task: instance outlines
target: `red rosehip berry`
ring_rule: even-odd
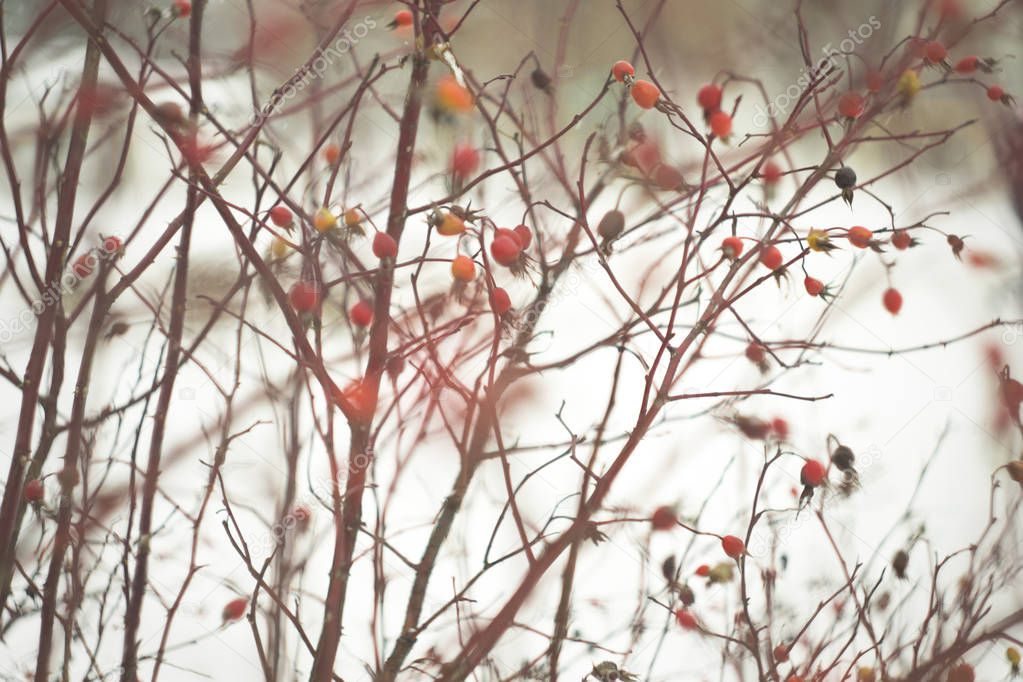
[[[506,290],[496,286],[490,296],[490,301],[493,311],[499,316],[503,315],[510,310],[512,306],[510,298]]]
[[[460,179],[464,179],[475,173],[480,161],[480,154],[475,148],[467,144],[461,143],[455,146],[451,160],[451,170],[454,176]]]
[[[661,164],[656,169],[653,176],[654,183],[662,190],[667,191],[678,189],[683,183],[684,179],[680,170],[671,165]]]
[[[865,227],[861,226],[853,226],[847,230],[847,237],[851,244],[859,248],[867,248],[871,244],[873,237],[872,231]]]
[[[790,431],[788,422],[784,419],[779,417],[776,417],[771,420],[771,429],[779,439],[783,441],[787,439]]]
[[[190,0],[173,0],[172,7],[173,13],[180,18],[186,18],[190,16],[192,8]]]
[[[732,117],[726,112],[718,110],[711,114],[708,120],[709,126],[713,134],[720,138],[728,138],[732,132]]]
[[[696,575],[703,577],[709,576],[710,572],[710,566],[706,564],[702,564],[694,571]]]
[[[761,169],[760,175],[766,185],[775,185],[782,177],[782,170],[780,166],[773,161],[767,161]]]
[[[372,249],[375,256],[380,259],[392,259],[396,257],[398,252],[398,246],[396,241],[388,234],[384,232],[376,232],[372,245]]]
[[[678,625],[684,629],[689,630],[693,630],[698,629],[699,625],[698,621],[692,613],[685,609],[679,609],[675,614]]]
[[[350,420],[366,423],[371,421],[377,404],[377,383],[373,380],[365,379],[351,381],[340,394],[346,400],[349,406],[349,415]]]
[[[886,310],[893,315],[897,315],[901,309],[903,302],[902,294],[897,290],[893,288],[888,288],[883,295],[883,304]]]
[[[614,63],[612,67],[612,74],[616,81],[623,82],[628,78],[632,78],[635,74],[635,70],[632,64],[623,60],[621,60]]]
[[[373,317],[373,308],[370,303],[363,301],[359,301],[351,308],[349,318],[352,324],[358,327],[367,327],[371,324]]]
[[[517,261],[521,252],[521,248],[519,243],[515,238],[504,236],[499,236],[491,242],[491,255],[497,263],[506,266],[511,266]]]
[[[789,657],[789,648],[781,643],[774,648],[773,653],[774,658],[776,662],[780,662],[782,663],[788,661]]]
[[[26,482],[23,489],[24,496],[27,502],[32,503],[37,503],[43,499],[45,491],[43,482],[39,479],[33,479]]]
[[[804,281],[805,291],[811,296],[815,297],[820,295],[824,290],[824,285],[822,281],[807,275]]]
[[[776,246],[770,245],[761,250],[759,258],[760,263],[771,270],[778,270],[782,265],[783,261],[783,257],[779,249]]]
[[[327,163],[332,166],[337,164],[339,162],[341,155],[341,148],[336,144],[331,143],[324,148],[323,156]]]
[[[907,250],[912,244],[912,238],[909,232],[905,230],[896,230],[891,237],[891,243],[897,250]]]
[[[706,112],[713,112],[719,110],[724,96],[721,88],[715,84],[707,84],[700,88],[697,94],[697,101],[701,108]]]
[[[850,91],[841,96],[838,103],[838,109],[840,114],[846,118],[853,119],[860,117],[863,113],[865,109],[865,102],[863,97],[859,93]]]
[[[525,224],[521,224],[512,229],[517,238],[522,250],[528,249],[532,240],[532,234],[529,228]]]
[[[222,619],[224,623],[240,620],[245,614],[248,604],[248,599],[243,597],[239,597],[228,602],[224,607],[222,613]]]
[[[393,27],[408,27],[413,25],[413,15],[411,11],[407,9],[403,9],[396,12],[393,19],[392,24]]]
[[[677,517],[675,511],[671,508],[667,506],[661,506],[654,510],[650,520],[653,531],[665,531],[673,529],[677,523]]]
[[[979,64],[979,58],[974,55],[968,56],[961,59],[955,64],[954,69],[957,73],[964,74],[974,73],[977,69]]]
[[[948,55],[948,52],[944,45],[938,41],[932,41],[927,43],[924,52],[925,58],[931,63],[939,63],[945,60]]]
[[[633,99],[637,105],[644,109],[651,109],[656,106],[660,98],[660,91],[656,85],[651,82],[644,80],[636,80],[631,87],[631,94]]]
[[[124,247],[121,239],[116,236],[109,236],[103,239],[103,250],[109,255],[118,255],[122,254]]]
[[[1005,91],[1001,86],[997,85],[991,85],[987,90],[987,96],[989,100],[997,102],[1002,100],[1005,95]]]
[[[804,464],[801,470],[800,477],[801,483],[805,486],[815,487],[821,484],[826,478],[826,470],[823,464],[817,460],[812,459],[808,459]]]
[[[321,299],[321,293],[319,283],[308,281],[299,281],[292,286],[289,293],[289,299],[292,306],[297,312],[303,313],[315,311],[319,306]]]
[[[727,535],[721,538],[721,546],[726,555],[734,559],[737,559],[743,555],[745,551],[745,547],[743,542],[739,537],[732,535]]]
[[[724,257],[731,260],[734,260],[740,257],[744,249],[744,245],[741,239],[735,236],[731,236],[725,238],[722,242],[721,249]]]
[[[285,227],[291,224],[293,220],[292,212],[285,205],[278,205],[269,210],[269,216],[274,225],[281,227]]]

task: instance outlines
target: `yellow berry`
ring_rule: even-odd
[[[314,216],[313,222],[315,229],[319,232],[325,232],[333,228],[337,225],[337,218],[326,208],[320,208]]]

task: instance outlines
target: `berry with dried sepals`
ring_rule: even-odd
[[[412,11],[408,9],[403,9],[396,12],[392,21],[388,24],[388,28],[392,30],[399,28],[407,28],[412,26],[414,19]]]
[[[906,579],[906,571],[908,567],[909,555],[907,551],[900,548],[893,557],[891,564],[896,576],[900,579]]]
[[[521,252],[521,247],[519,243],[515,238],[501,235],[493,240],[490,247],[491,255],[496,262],[502,265],[510,267],[518,262]]]
[[[946,240],[952,251],[953,255],[956,259],[961,261],[961,254],[965,246],[963,238],[953,234],[947,234]]]
[[[709,126],[713,134],[717,137],[722,139],[726,139],[731,135],[733,127],[732,117],[725,111],[718,110],[714,112],[709,116],[708,121]]]
[[[827,253],[839,247],[831,242],[828,232],[817,229],[811,229],[806,237],[807,245],[811,251]]]
[[[689,630],[694,630],[699,628],[699,623],[696,617],[691,612],[686,609],[679,609],[675,615],[678,625],[684,629]]]
[[[841,195],[844,201],[851,207],[853,199],[853,189],[857,183],[857,176],[854,170],[848,166],[843,166],[835,173],[835,184],[841,191]]]
[[[372,245],[372,249],[375,256],[380,259],[392,259],[396,257],[398,252],[398,245],[394,238],[384,232],[377,232],[374,237]]]
[[[597,232],[602,240],[602,248],[605,253],[609,253],[611,244],[623,233],[625,226],[625,217],[623,212],[616,209],[612,209],[603,216],[597,226]]]
[[[779,270],[782,266],[783,262],[783,257],[780,250],[775,245],[768,245],[760,251],[759,262],[770,270],[775,271]]]
[[[859,248],[866,248],[870,247],[874,240],[872,231],[863,226],[853,226],[847,230],[847,237],[850,243]]]
[[[511,309],[512,305],[510,298],[506,290],[499,287],[495,287],[490,296],[491,309],[499,316],[503,315]]]
[[[782,176],[782,170],[780,166],[773,161],[767,161],[762,168],[759,175],[767,186],[771,186],[777,184],[780,180]]]
[[[779,644],[774,648],[773,652],[773,656],[775,661],[781,663],[788,661],[789,657],[789,648],[783,644]]]
[[[429,223],[436,228],[437,232],[444,236],[457,236],[466,230],[465,220],[451,211],[440,212],[436,211],[430,216]]]
[[[820,296],[825,292],[825,284],[820,280],[810,276],[806,276],[804,280],[804,286],[807,293],[811,296],[815,297]]]
[[[269,216],[274,225],[281,227],[286,227],[292,224],[293,220],[292,212],[285,205],[278,205],[269,210]]]
[[[896,230],[891,237],[891,244],[898,250],[904,250],[916,246],[919,242],[906,230]]]
[[[531,73],[531,81],[534,87],[548,95],[552,95],[554,91],[553,86],[553,81],[549,74],[538,67]]]
[[[630,94],[637,105],[644,109],[652,109],[657,105],[660,99],[660,91],[658,87],[651,82],[644,80],[635,80],[630,89]]]
[[[621,60],[614,63],[612,67],[612,74],[615,80],[619,82],[627,83],[633,79],[635,74],[635,70],[632,64],[623,60]]]
[[[512,230],[517,237],[522,250],[528,249],[532,241],[532,232],[525,224],[518,225]]]
[[[337,226],[337,219],[331,211],[325,207],[317,210],[313,217],[313,225],[316,230],[321,233],[327,232]]]
[[[471,281],[475,276],[475,265],[472,259],[464,255],[459,255],[452,260],[451,271],[454,278],[459,281],[466,282]]]
[[[940,41],[929,41],[924,48],[924,55],[926,60],[932,64],[943,64],[946,60],[948,56],[948,50]]]
[[[310,313],[317,310],[321,301],[321,290],[318,283],[310,281],[299,281],[294,284],[289,292],[289,301],[294,309],[300,313]]]
[[[705,85],[698,90],[697,97],[698,103],[707,115],[720,109],[722,103],[723,95],[722,89],[714,83]]]

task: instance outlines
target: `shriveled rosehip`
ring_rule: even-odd
[[[893,315],[897,315],[901,309],[903,302],[903,298],[900,292],[893,288],[888,288],[883,295],[883,304],[886,310]]]
[[[853,188],[857,182],[857,176],[854,170],[848,166],[843,166],[836,172],[835,179],[835,183],[837,187],[844,190]]]
[[[654,510],[650,520],[653,531],[665,531],[673,529],[677,523],[677,518],[675,510],[667,506],[661,506]]]
[[[975,678],[974,670],[972,666],[963,662],[949,670],[948,677],[947,676],[948,682],[974,682]]]
[[[452,261],[451,270],[453,277],[457,280],[465,282],[471,281],[475,276],[475,265],[472,259],[464,255],[459,255]]]
[[[689,611],[685,609],[679,609],[675,615],[678,625],[684,629],[689,630],[693,630],[698,629],[699,625],[697,618]]]
[[[512,229],[517,238],[522,250],[526,250],[530,246],[532,239],[532,234],[529,228],[525,224],[521,224]]]
[[[944,45],[938,41],[929,41],[924,49],[924,55],[928,62],[936,64],[943,62],[948,55],[948,51]]]
[[[39,479],[33,479],[26,482],[23,489],[23,493],[26,501],[30,503],[35,503],[39,502],[43,499],[45,492],[44,483]]]
[[[491,255],[497,263],[506,266],[510,266],[517,262],[522,249],[517,241],[511,237],[499,236],[491,242]]]
[[[760,173],[760,176],[766,185],[774,185],[782,178],[782,170],[780,166],[773,161],[767,161],[763,166]]]
[[[315,311],[319,306],[321,298],[320,286],[316,282],[306,281],[299,281],[294,284],[290,290],[289,295],[289,300],[293,308],[298,312],[303,313]]]
[[[755,364],[759,364],[765,361],[766,353],[764,346],[755,342],[750,342],[745,349],[745,355],[748,360]]]
[[[272,222],[279,227],[285,227],[291,224],[293,220],[292,212],[284,205],[278,205],[269,210],[269,216]]]
[[[720,138],[726,138],[730,136],[732,132],[732,117],[726,112],[718,110],[711,114],[708,120],[709,126],[713,134]]]
[[[644,109],[651,109],[656,106],[660,98],[660,91],[658,87],[651,82],[644,80],[636,80],[633,84],[630,91],[633,99],[637,105]]]
[[[800,480],[803,485],[815,487],[821,484],[827,476],[826,469],[822,463],[817,460],[809,459],[804,464],[800,473]]]
[[[336,144],[331,143],[324,148],[323,156],[327,163],[332,166],[337,164],[339,162],[341,155],[341,148]]]
[[[222,620],[226,623],[240,620],[245,614],[248,604],[248,599],[243,597],[239,597],[228,602],[224,607],[222,613]]]
[[[822,281],[807,275],[804,280],[804,287],[808,294],[815,297],[820,295],[824,290],[824,285]]]
[[[971,55],[961,59],[955,64],[954,69],[957,73],[964,74],[969,74],[974,72],[978,69],[979,59],[977,56]]]
[[[907,250],[912,244],[912,238],[909,232],[905,230],[896,230],[891,237],[891,243],[897,250]]]
[[[597,231],[600,237],[606,241],[610,241],[616,239],[624,231],[625,223],[625,219],[624,215],[620,210],[612,209],[603,216],[597,227]]]
[[[188,0],[174,0],[172,4],[172,11],[177,17],[186,18],[190,16],[192,8],[191,2]]]
[[[760,263],[771,270],[778,270],[782,265],[783,261],[783,257],[779,249],[773,245],[769,245],[761,250],[759,258]]]
[[[612,67],[612,74],[616,81],[623,82],[628,78],[634,77],[635,73],[635,70],[632,64],[623,60],[621,60],[614,63]]]
[[[861,226],[853,226],[847,230],[847,237],[851,244],[859,248],[865,248],[869,247],[873,239],[873,235],[872,231],[865,227]]]
[[[398,252],[398,246],[395,240],[388,234],[384,232],[377,232],[372,243],[372,249],[375,256],[380,259],[392,259],[396,257]]]
[[[480,155],[477,149],[465,143],[461,143],[456,145],[453,151],[451,161],[451,170],[455,177],[461,179],[467,178],[475,172],[480,162]]]
[[[774,660],[777,662],[784,662],[788,661],[789,657],[789,651],[788,647],[783,644],[779,644],[774,648],[773,653]]]
[[[371,324],[373,317],[373,308],[371,304],[365,301],[359,301],[350,309],[349,319],[354,326],[361,327],[367,327]]]
[[[496,286],[490,296],[490,302],[493,310],[498,316],[503,315],[510,310],[512,306],[510,298],[506,290]]]
[[[745,547],[743,542],[739,537],[732,535],[726,535],[721,540],[721,546],[726,555],[734,559],[737,559],[743,555],[745,551]]]
[[[863,113],[865,109],[865,102],[863,97],[859,93],[850,91],[841,96],[838,103],[838,109],[840,114],[845,118],[854,119],[860,117]]]
[[[744,245],[741,239],[735,236],[731,236],[725,238],[722,242],[721,248],[724,258],[734,260],[740,257],[744,249]]]
[[[988,88],[986,93],[989,100],[997,102],[1002,100],[1005,96],[1004,88],[998,85],[993,85]]]
[[[721,88],[715,84],[707,84],[700,88],[697,94],[697,101],[701,108],[706,112],[713,112],[719,110],[724,96]]]

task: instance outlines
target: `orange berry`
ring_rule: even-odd
[[[709,117],[708,122],[711,130],[714,135],[720,138],[726,138],[732,133],[732,119],[730,115],[723,111],[716,111]]]
[[[713,112],[720,109],[723,97],[722,89],[718,86],[714,84],[707,84],[700,88],[697,95],[697,100],[701,108],[706,112]]]
[[[902,294],[897,290],[893,288],[888,288],[883,295],[883,304],[886,310],[893,315],[897,315],[901,309],[903,302]]]
[[[635,70],[631,63],[621,60],[613,64],[612,69],[612,74],[616,81],[620,82],[624,82],[627,77],[634,77],[635,73]]]
[[[848,241],[858,248],[867,248],[871,243],[873,239],[873,235],[872,231],[865,227],[861,226],[855,226],[848,229],[847,234]]]
[[[740,257],[744,249],[744,245],[741,239],[734,236],[726,237],[722,242],[721,249],[724,257],[728,259],[734,260]]]
[[[745,549],[743,541],[735,535],[726,535],[721,540],[721,545],[724,552],[730,557],[734,559],[737,559],[745,553]]]
[[[337,164],[339,162],[341,155],[341,148],[335,144],[329,144],[324,149],[323,155],[327,163],[332,166]]]
[[[463,113],[471,111],[474,106],[474,99],[470,91],[456,80],[454,76],[446,75],[438,81],[436,88],[436,101],[441,108],[454,113]]]
[[[780,251],[777,247],[770,245],[763,249],[762,250],[759,259],[760,263],[771,270],[778,270],[782,265],[783,261],[783,257]]]
[[[636,80],[631,88],[631,95],[636,104],[642,108],[647,109],[651,109],[656,106],[660,98],[660,92],[656,85],[646,80]]]
[[[456,280],[467,282],[472,280],[475,276],[475,265],[472,259],[464,255],[459,255],[452,261],[451,268],[452,274]]]

